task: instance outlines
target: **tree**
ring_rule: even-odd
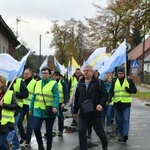
[[[88,25],[90,33],[89,36],[93,42],[92,44],[95,46],[107,46],[109,50],[111,50],[115,48],[125,39],[127,39],[127,42],[132,44],[133,40],[132,39],[132,35],[136,32],[131,31],[136,29],[142,33],[141,29],[144,23],[146,32],[149,26],[149,22],[148,20],[150,15],[148,16],[145,14],[149,14],[149,2],[146,0],[109,0],[108,6],[106,8],[102,8],[102,7],[98,5],[94,5],[97,10],[97,14],[95,18],[91,18],[91,19],[86,18]],[[138,17],[138,21],[135,17],[139,15],[142,17]],[[135,25],[137,25],[136,21],[138,22],[138,26]]]
[[[77,21],[72,18],[68,21],[64,21],[64,24],[61,24],[57,21],[53,21],[53,27],[51,28],[51,32],[53,36],[50,46],[50,47],[54,47],[56,50],[56,51],[55,55],[61,64],[63,64],[67,65],[68,63],[68,62],[72,56],[76,59],[79,64],[79,62],[81,63],[82,58],[81,56],[82,50],[86,45],[86,27],[81,21]]]

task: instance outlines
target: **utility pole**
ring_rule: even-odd
[[[40,33],[39,40],[39,69],[41,65],[41,35]]]

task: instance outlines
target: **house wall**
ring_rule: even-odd
[[[149,72],[150,72],[150,63],[144,63],[144,71]]]
[[[8,46],[9,48],[9,42],[5,36],[0,32],[0,53],[8,53],[8,48],[9,50]]]

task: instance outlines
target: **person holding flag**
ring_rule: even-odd
[[[14,81],[10,82],[7,83],[7,87],[9,87],[11,84],[10,90],[13,90],[15,92],[15,96],[17,100],[17,102],[19,106],[15,113],[15,126],[14,130],[9,133],[7,139],[10,145],[11,144],[12,146],[12,150],[16,150],[20,149],[20,145],[21,143],[19,141],[17,129],[17,124],[20,114],[22,110],[23,104],[23,99],[27,98],[29,94],[29,92],[24,81],[20,78],[16,78]]]
[[[119,130],[120,135],[119,136],[118,141],[125,142],[128,140],[129,129],[130,123],[130,111],[132,99],[132,95],[130,94],[135,94],[137,91],[137,89],[132,79],[130,78],[126,78],[125,75],[125,70],[123,67],[119,67],[117,70],[117,77],[116,79],[112,81],[112,84],[109,93],[109,100],[107,101],[111,102],[112,98],[113,98],[114,107],[117,119],[117,123]]]
[[[15,110],[19,107],[18,106],[16,99],[14,95],[14,92],[12,90],[8,90],[5,84],[6,84],[6,78],[4,76],[0,75],[0,149],[3,150],[8,150],[8,145],[6,141],[7,141],[7,136],[9,133],[14,127],[15,120],[14,117]]]

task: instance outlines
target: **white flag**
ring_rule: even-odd
[[[12,57],[11,55],[4,53],[0,54],[0,58],[1,62],[0,67],[0,74],[4,76],[5,76],[5,78],[9,81],[11,81],[16,75],[16,77],[20,77],[22,75],[26,61],[30,53],[30,50],[21,60],[20,62],[19,62]]]

